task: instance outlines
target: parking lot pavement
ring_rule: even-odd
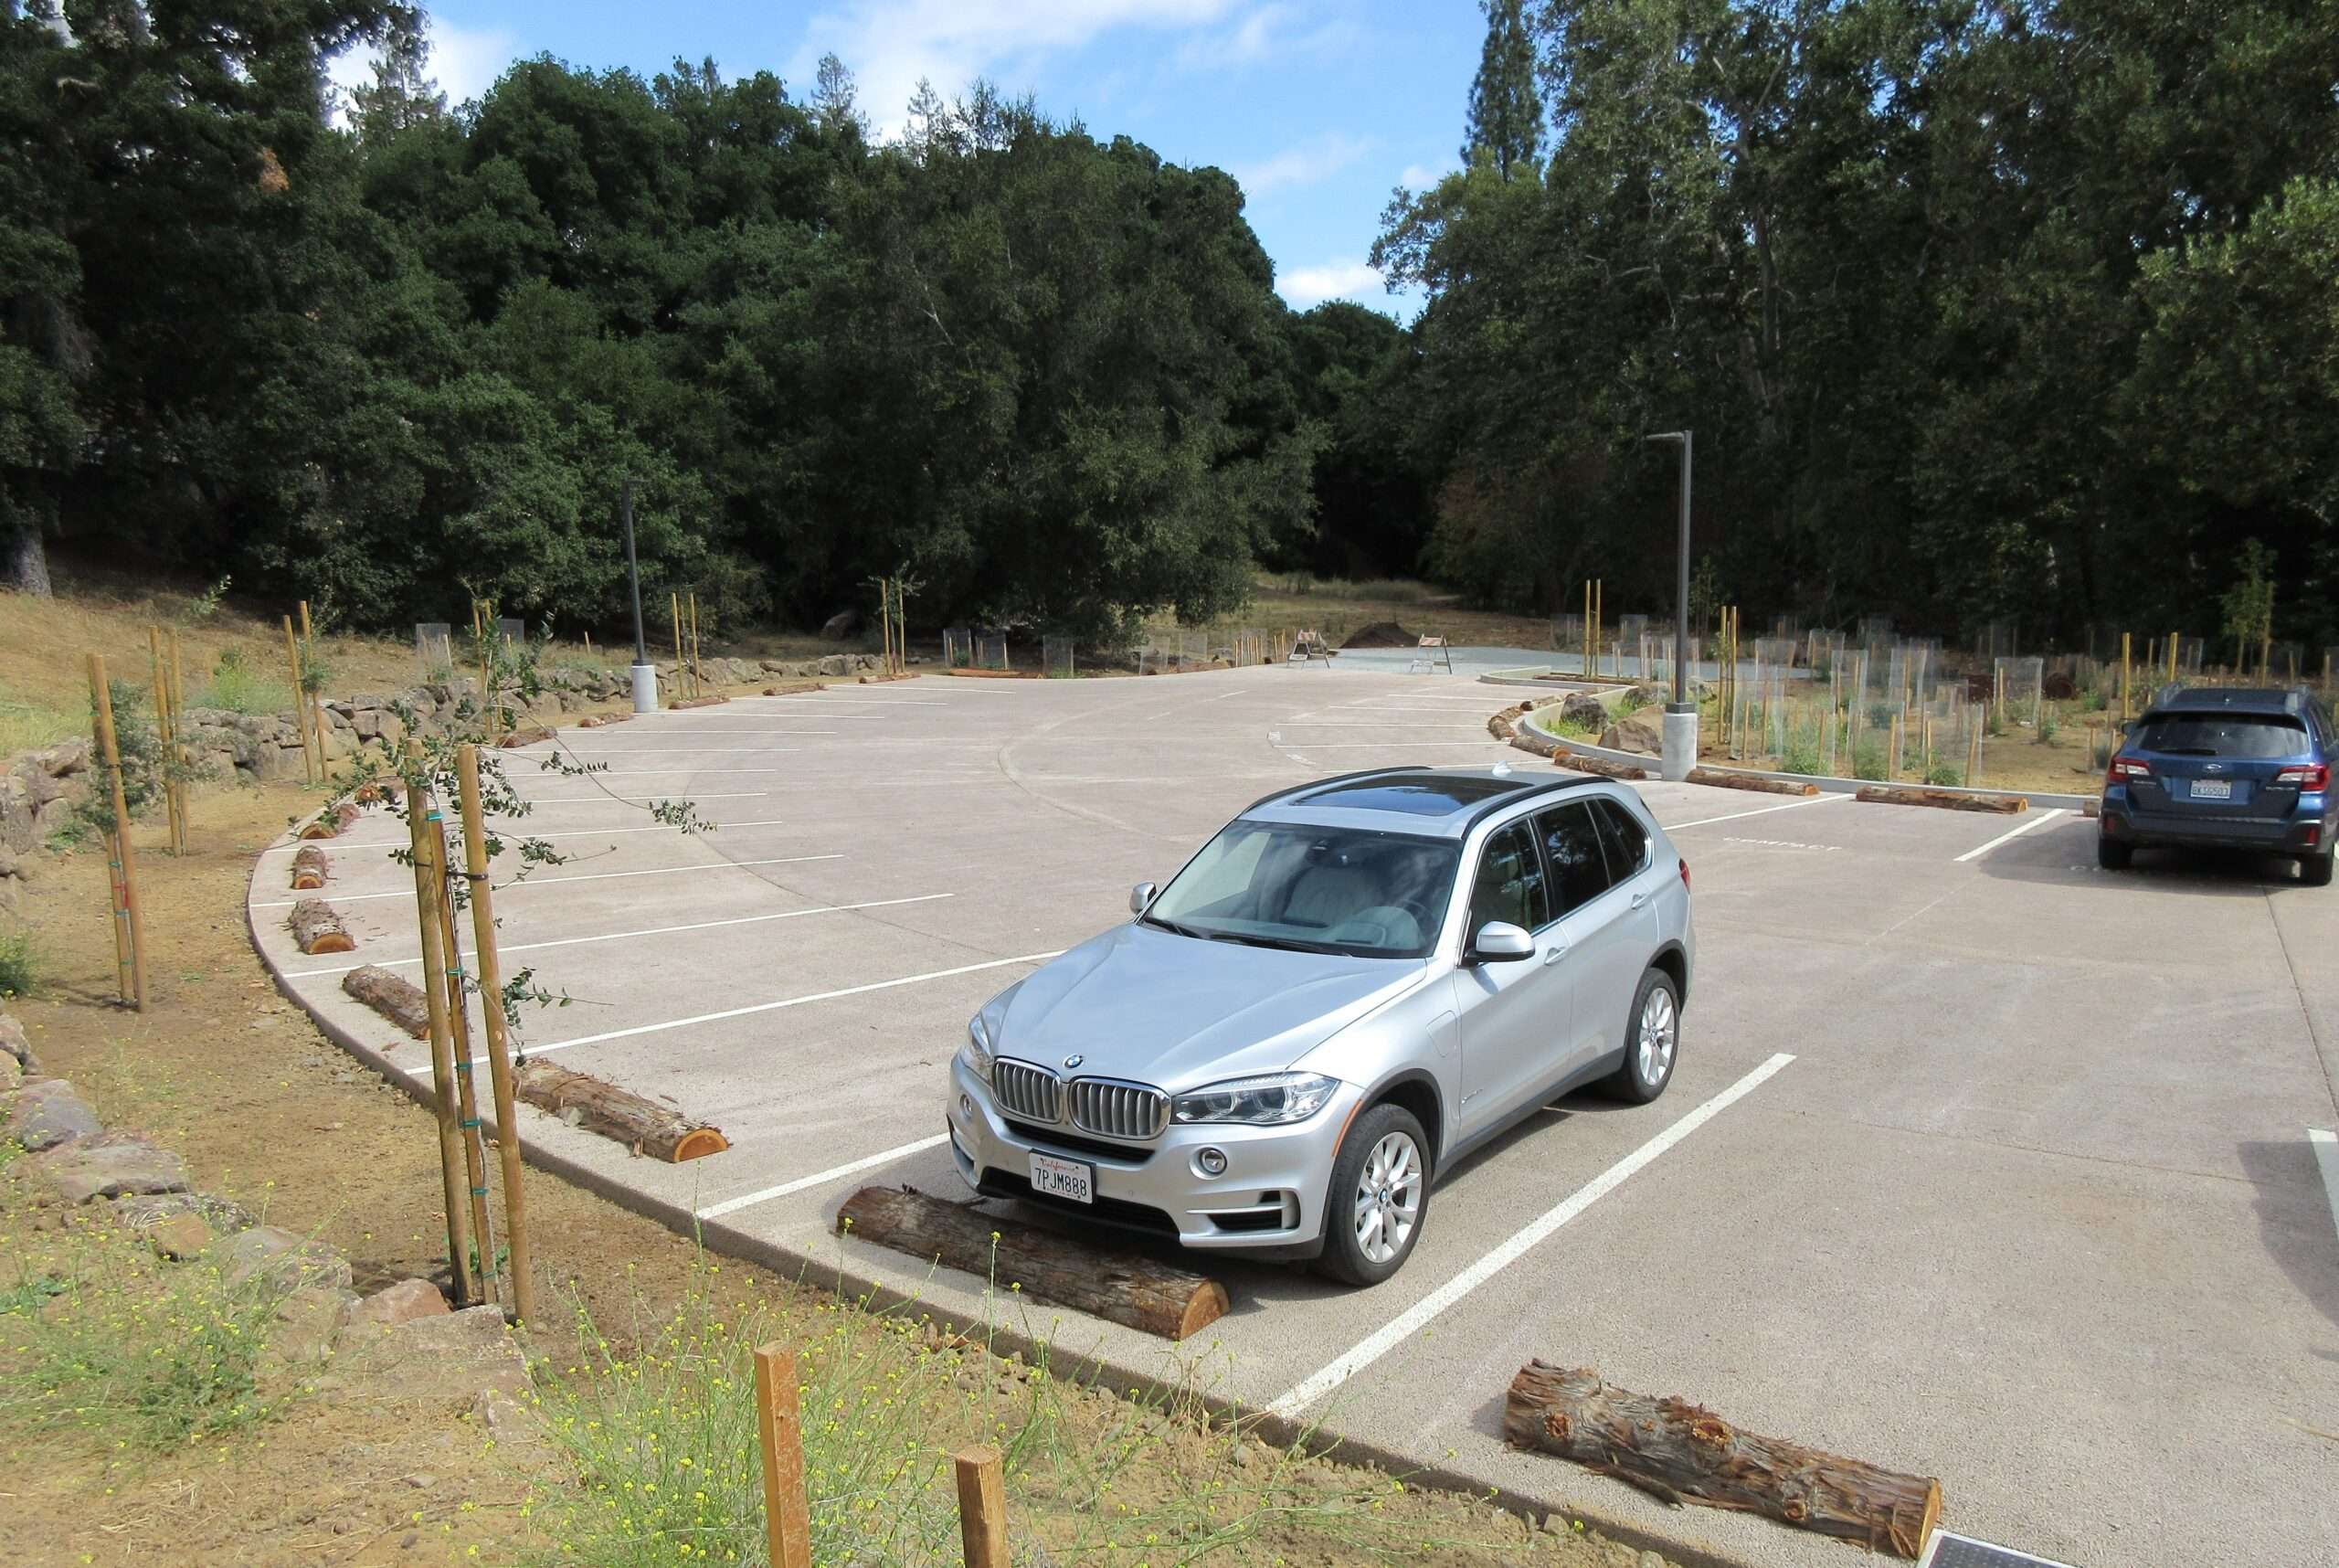
[[[2338,1450],[2339,1240],[2308,1128],[2337,1126],[2332,1056],[2339,901],[2257,866],[2187,862],[2101,874],[2083,817],[1974,815],[1650,783],[1642,791],[1691,863],[1701,947],[1677,1081],[1654,1107],[1572,1097],[1449,1172],[1408,1269],[1374,1291],[1345,1291],[1293,1268],[1224,1264],[1234,1308],[1200,1343],[1176,1349],[1044,1304],[1002,1299],[995,1308],[1132,1375],[1179,1374],[1252,1407],[1275,1407],[1419,1467],[1577,1508],[1750,1563],[1834,1563],[1847,1549],[1738,1515],[1667,1510],[1624,1487],[1498,1444],[1502,1388],[1529,1355],[1594,1366],[1621,1385],[1697,1399],[1749,1427],[1942,1478],[1950,1527],[2088,1565],[2339,1561]],[[730,1250],[883,1284],[963,1319],[984,1309],[985,1284],[831,1234],[835,1204],[865,1181],[961,1192],[941,1141],[942,1076],[974,1008],[1051,954],[1122,918],[1129,884],[1166,878],[1222,821],[1264,793],[1318,775],[1391,763],[1548,765],[1490,741],[1483,722],[1516,694],[1447,678],[1272,668],[1140,681],[918,681],[736,702],[560,737],[608,772],[577,779],[505,761],[566,862],[498,895],[505,954],[573,1004],[529,1016],[527,1045],[722,1125],[730,1153],[673,1168],[532,1117],[535,1153]],[[410,874],[386,859],[399,825],[374,814],[334,847],[332,891],[372,962],[412,959]],[[255,939],[300,997],[363,1046],[387,1030],[337,993],[342,959],[302,959],[282,929],[288,853],[269,853],[253,880]],[[716,832],[648,831],[647,801],[688,796]],[[428,1072],[420,1045],[392,1052],[393,1070]]]

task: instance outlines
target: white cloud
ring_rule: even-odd
[[[425,69],[445,95],[450,109],[482,96],[521,52],[518,36],[503,27],[467,28],[448,25],[433,16],[425,15],[424,28],[429,53]],[[353,88],[371,85],[376,54],[371,50],[349,49],[333,60],[328,67],[329,80],[344,94]]]
[[[1399,175],[1399,183],[1406,188],[1417,193],[1433,188],[1446,175],[1454,171],[1450,165],[1441,166],[1419,164],[1408,164]]]
[[[1372,145],[1368,140],[1328,132],[1298,146],[1287,149],[1258,163],[1244,164],[1230,170],[1243,187],[1246,196],[1255,197],[1281,188],[1312,184],[1328,177],[1352,164]]]
[[[977,76],[1009,77],[1000,85],[1012,95],[1029,83],[1014,79],[1042,55],[1081,48],[1104,32],[1121,28],[1186,29],[1214,23],[1237,7],[1237,0],[846,0],[846,4],[813,16],[787,78],[809,85],[820,56],[832,52],[854,73],[859,105],[884,134],[897,133],[905,118],[905,107],[921,77],[948,100]]]
[[[1336,260],[1317,266],[1294,269],[1278,279],[1277,289],[1288,304],[1296,310],[1306,310],[1331,299],[1352,299],[1387,308],[1375,297],[1382,294],[1382,276],[1373,268],[1363,261]]]
[[[1186,69],[1209,70],[1254,65],[1269,58],[1286,65],[1299,58],[1329,53],[1354,40],[1357,29],[1350,19],[1338,18],[1302,27],[1299,8],[1289,4],[1267,4],[1244,16],[1230,27],[1194,37],[1179,48],[1178,63]]]

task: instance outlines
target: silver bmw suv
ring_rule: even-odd
[[[1335,778],[1266,797],[1225,826],[1163,889],[1141,883],[1131,893],[1132,920],[1067,951],[992,999],[975,1017],[953,1065],[947,1116],[957,1168],[975,1189],[1212,1249],[1311,1259],[1337,1279],[1370,1286],[1395,1274],[1419,1240],[1434,1177],[1465,1153],[1575,1086],[1602,1079],[1627,1101],[1653,1101],[1670,1080],[1694,959],[1688,869],[1634,790],[1602,779],[1522,777],[1493,769],[1390,768]]]

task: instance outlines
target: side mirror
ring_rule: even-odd
[[[1129,909],[1133,916],[1143,916],[1157,895],[1157,885],[1151,882],[1140,882],[1133,886],[1129,897]]]
[[[1522,927],[1506,922],[1491,921],[1479,927],[1472,941],[1468,956],[1475,962],[1504,962],[1523,960],[1534,955],[1534,940]]]

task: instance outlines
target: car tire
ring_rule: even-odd
[[[1402,1267],[1417,1242],[1427,1215],[1431,1175],[1429,1140],[1417,1118],[1399,1105],[1384,1101],[1360,1113],[1349,1129],[1335,1161],[1328,1191],[1324,1249],[1316,1265],[1320,1273],[1352,1287],[1371,1287],[1390,1278]],[[1380,1181],[1392,1160],[1398,1162],[1399,1183],[1386,1186]],[[1390,1232],[1402,1218],[1404,1233],[1391,1243]]]
[[[2122,871],[2131,868],[2133,853],[2133,846],[2099,835],[2098,845],[2098,863],[2101,869],[2109,871]]]
[[[2334,862],[2332,853],[2320,855],[2302,857],[2299,863],[2299,876],[2302,884],[2310,886],[2328,886],[2333,881]]]
[[[1609,1093],[1631,1104],[1647,1104],[1658,1097],[1669,1082],[1678,1057],[1680,1021],[1679,993],[1669,973],[1653,966],[1642,977],[1628,1016],[1623,1065],[1605,1082]]]

